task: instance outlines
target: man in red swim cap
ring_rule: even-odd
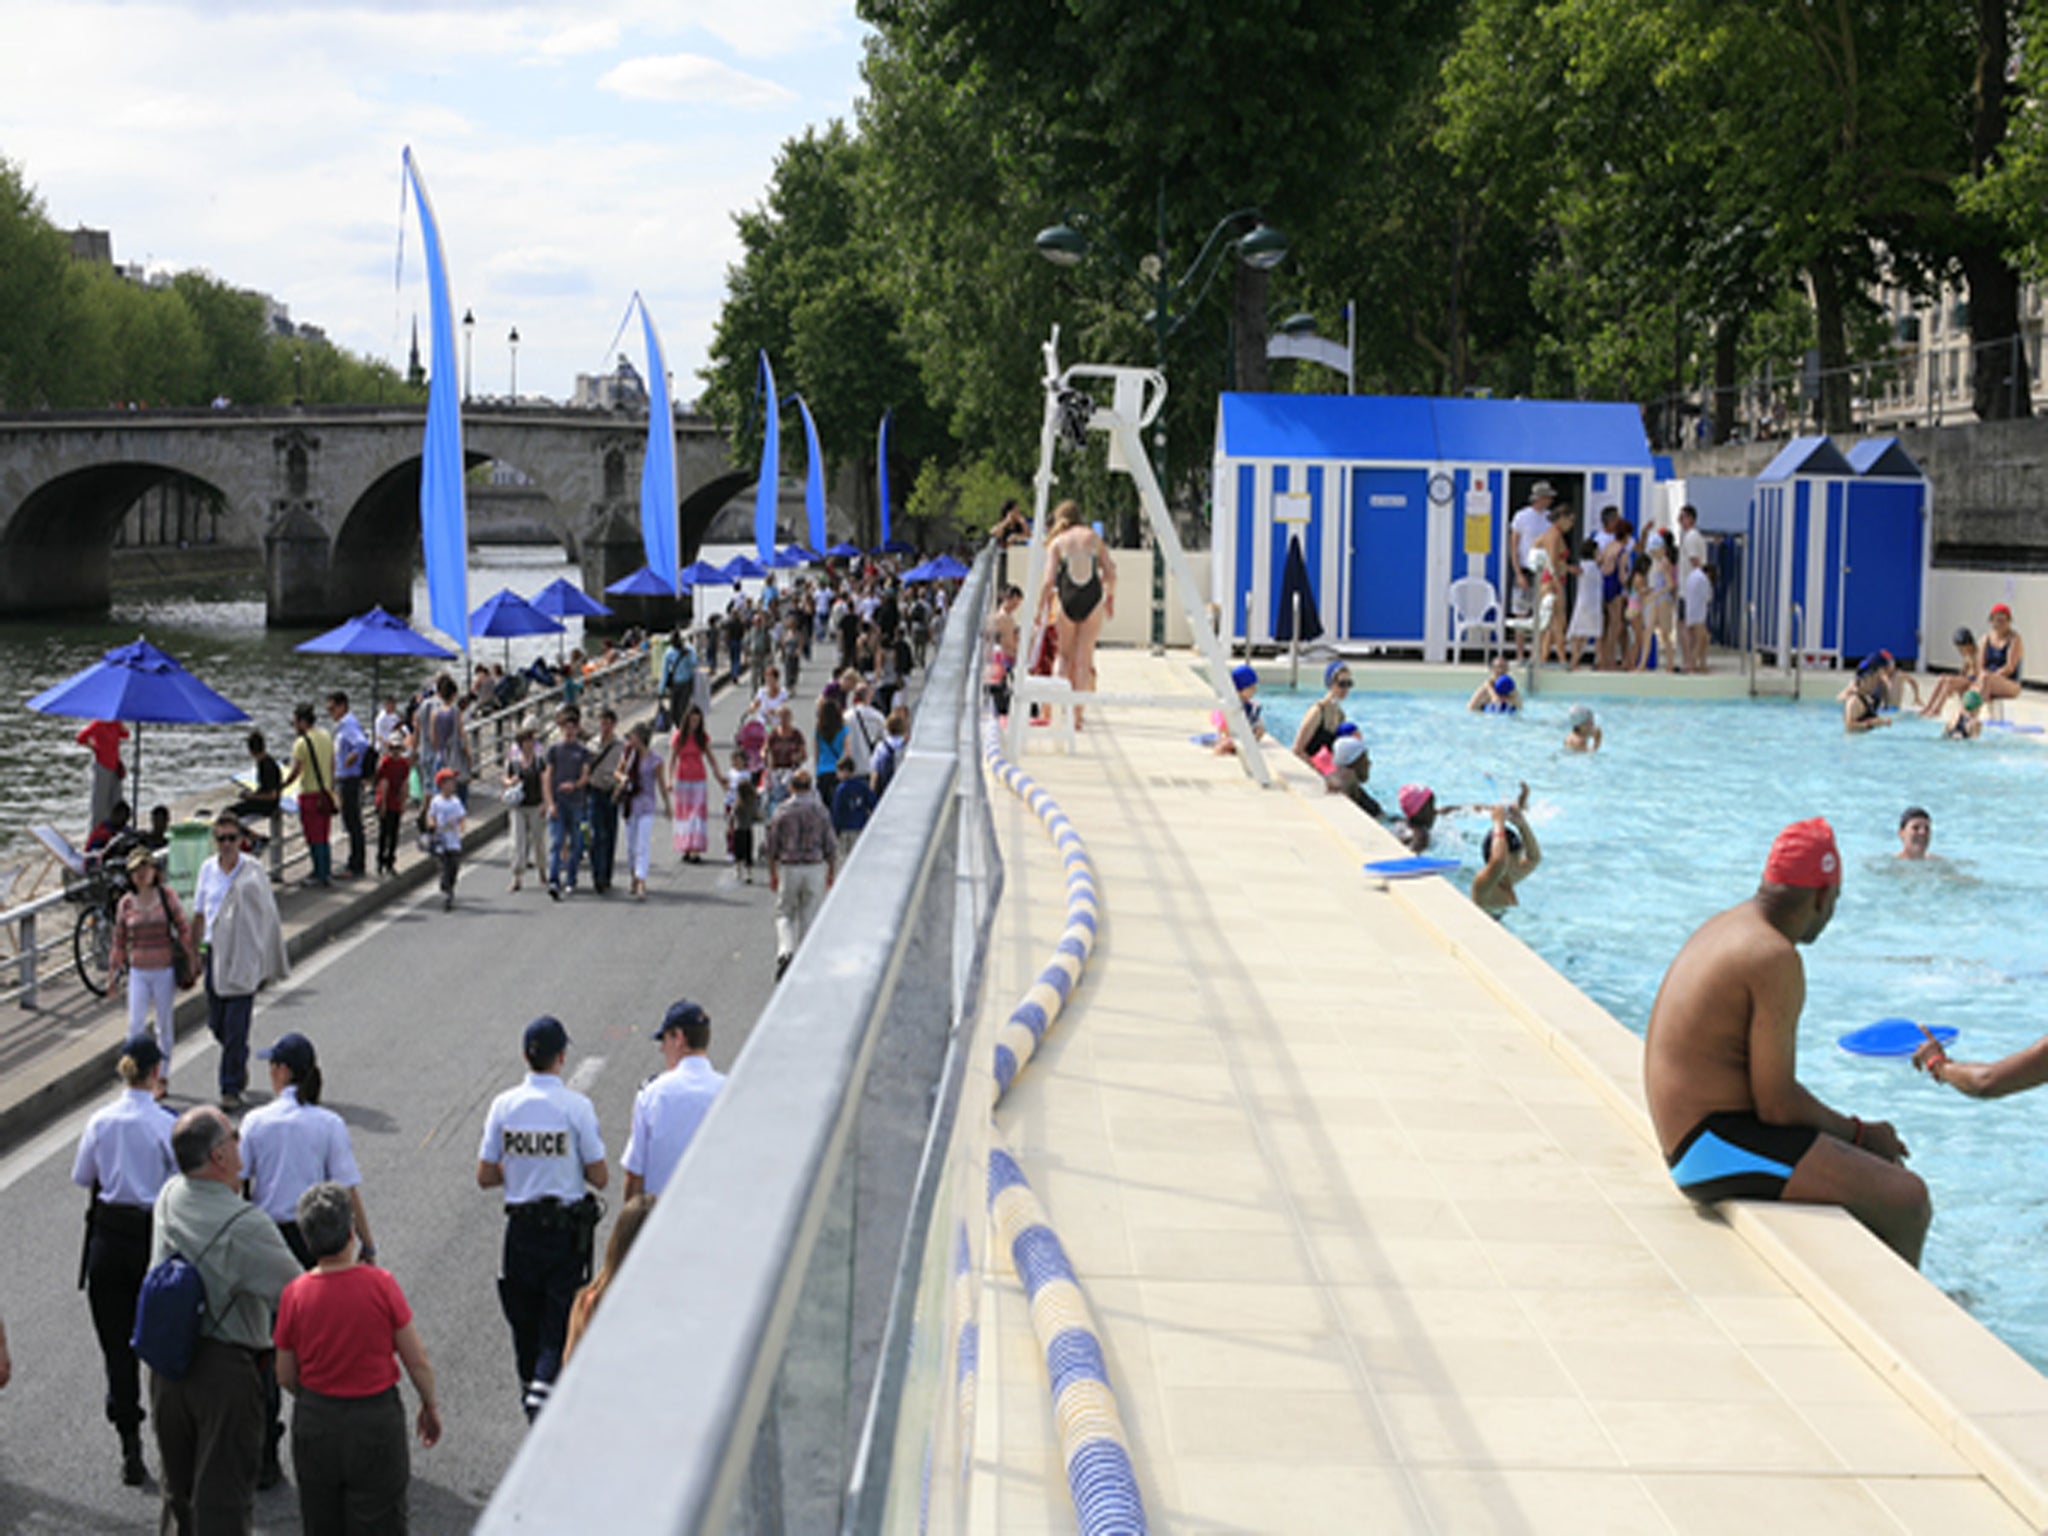
[[[1816,1098],[1795,1076],[1798,1022],[1805,998],[1805,977],[1797,946],[1817,940],[1834,914],[1842,878],[1841,856],[1826,820],[1817,817],[1787,826],[1773,842],[1756,895],[1704,923],[1675,957],[1653,1005],[1646,1033],[1645,1087],[1652,1118],[1674,1180],[1687,1196],[1704,1204],[1734,1197],[1842,1205],[1916,1267],[1932,1212],[1925,1184],[1902,1165],[1908,1151],[1890,1124],[1839,1113]]]

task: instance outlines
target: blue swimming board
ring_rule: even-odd
[[[1384,878],[1401,879],[1443,873],[1460,867],[1460,860],[1422,856],[1411,856],[1367,862],[1363,867],[1367,873]]]
[[[1909,1056],[1926,1042],[1926,1037],[1914,1021],[1902,1018],[1889,1018],[1844,1034],[1837,1040],[1840,1048],[1852,1054],[1880,1057]],[[1929,1027],[1929,1032],[1945,1046],[1956,1039],[1959,1032],[1954,1026],[1937,1025]]]

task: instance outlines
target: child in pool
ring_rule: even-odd
[[[1965,690],[1961,697],[1959,711],[1948,724],[1943,733],[1945,739],[1960,740],[1976,739],[1981,735],[1983,727],[1981,712],[1983,705],[1983,695],[1976,688]]]
[[[1582,703],[1573,706],[1568,715],[1569,729],[1563,741],[1564,750],[1575,752],[1595,752],[1601,747],[1604,737],[1593,710]]]
[[[1502,655],[1494,658],[1490,664],[1490,676],[1475,689],[1468,703],[1468,711],[1511,714],[1519,711],[1520,698],[1517,686],[1509,670],[1509,659]]]

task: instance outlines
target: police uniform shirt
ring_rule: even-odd
[[[629,1139],[622,1161],[625,1170],[643,1179],[648,1194],[660,1195],[678,1163],[726,1080],[702,1055],[684,1057],[674,1069],[655,1076],[636,1096]]]
[[[606,1156],[594,1109],[587,1097],[566,1088],[557,1075],[529,1073],[523,1084],[498,1096],[489,1108],[478,1160],[501,1166],[507,1205],[519,1206],[551,1197],[566,1202],[579,1201],[585,1192],[585,1166],[603,1161]]]
[[[241,1125],[241,1152],[253,1202],[279,1223],[295,1222],[298,1196],[317,1182],[329,1181],[354,1189],[361,1181],[344,1121],[331,1110],[299,1103],[297,1085],[287,1085],[275,1101],[248,1114]]]
[[[90,1188],[97,1181],[103,1203],[152,1207],[160,1190],[176,1170],[171,1141],[174,1118],[146,1089],[126,1088],[118,1100],[92,1115],[82,1136],[71,1177],[78,1186]]]

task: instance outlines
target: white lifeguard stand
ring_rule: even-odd
[[[1230,662],[1204,611],[1198,606],[1197,588],[1140,436],[1156,419],[1167,395],[1166,378],[1156,369],[1079,363],[1062,371],[1057,355],[1058,327],[1043,348],[1045,403],[1024,589],[1032,612],[1022,653],[1024,659],[1036,654],[1039,632],[1037,595],[1043,584],[1046,561],[1046,520],[1055,478],[1054,463],[1067,410],[1079,416],[1078,400],[1091,406],[1085,430],[1108,433],[1110,468],[1131,475],[1156,546],[1174,579],[1192,633],[1205,660],[1218,703],[1245,772],[1262,787],[1271,786],[1271,776],[1233,685]],[[1015,758],[1025,749],[1032,703],[1065,713],[1052,735],[1071,749],[1074,739],[1070,710],[1076,705],[1188,707],[1186,696],[1074,692],[1066,679],[1021,676],[1013,690],[1009,750]],[[1113,404],[1105,406],[1077,387],[1080,380],[1108,381]]]

